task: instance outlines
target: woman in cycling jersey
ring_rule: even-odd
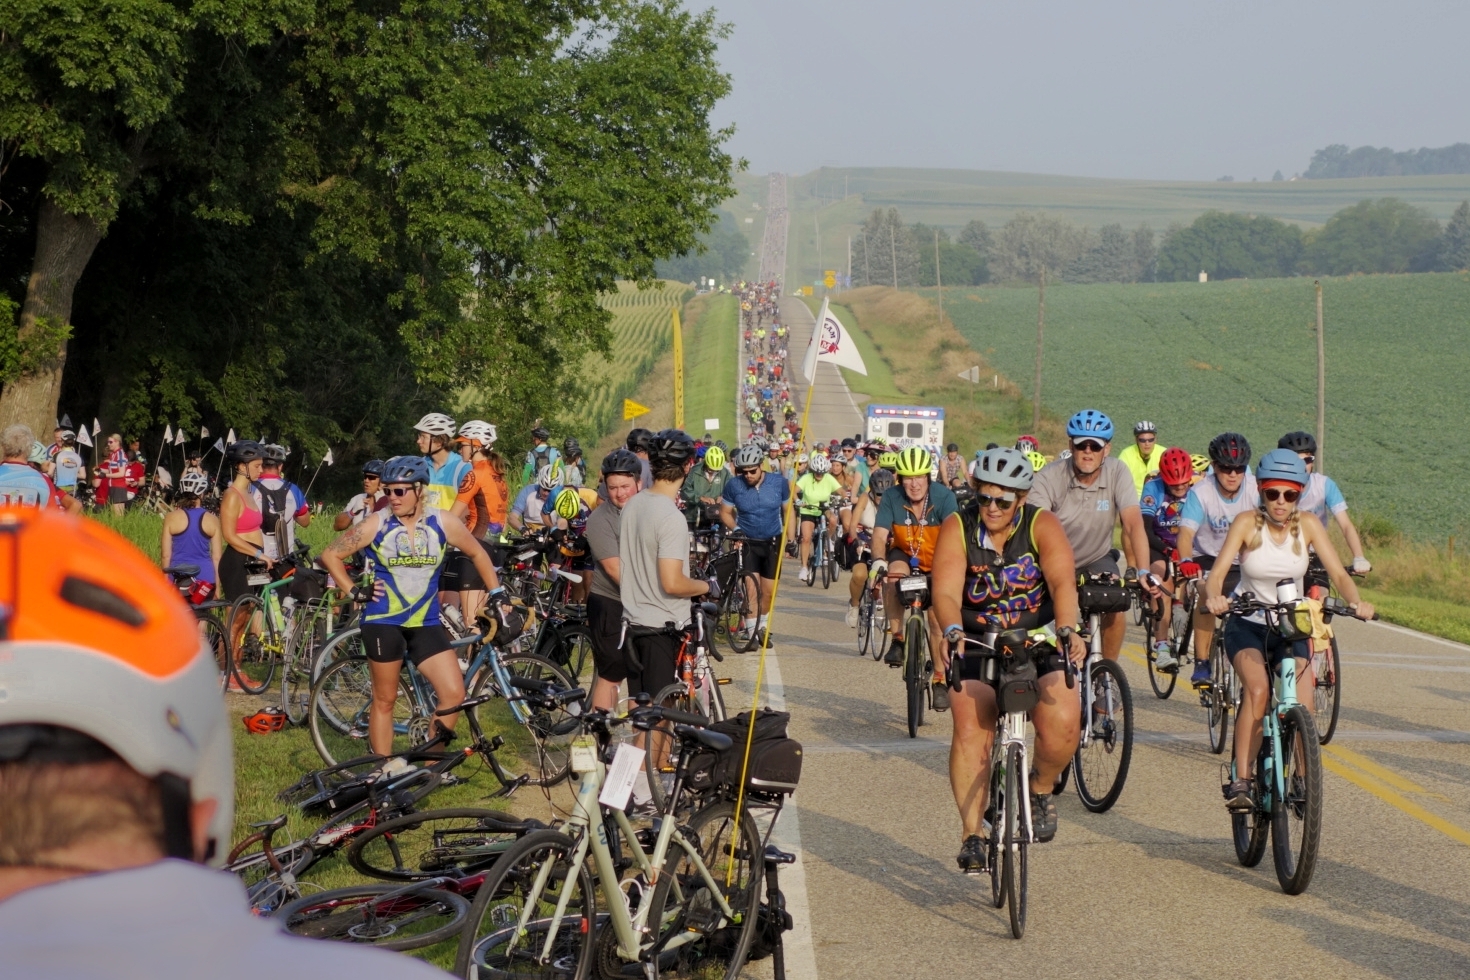
[[[800,562],[799,581],[805,583],[811,579],[812,572],[808,565],[813,546],[813,537],[818,520],[827,523],[829,543],[836,540],[837,513],[835,508],[838,501],[833,498],[841,494],[842,484],[831,474],[831,462],[826,455],[818,453],[812,456],[809,463],[810,472],[796,479],[795,488],[800,519]],[[824,515],[822,509],[831,502],[833,508]]]
[[[247,562],[254,560],[271,565],[264,549],[263,516],[251,492],[251,485],[261,475],[265,451],[259,443],[242,439],[226,448],[226,458],[234,470],[234,477],[221,498],[219,520],[224,546],[218,565],[218,583],[225,599],[233,601],[250,591]],[[230,649],[243,652],[242,638],[249,625],[249,611],[241,610],[229,625]],[[228,690],[243,693],[232,673]]]
[[[1234,518],[1203,591],[1210,613],[1221,617],[1229,611],[1231,598],[1249,592],[1265,602],[1275,601],[1278,581],[1292,579],[1299,596],[1303,595],[1310,548],[1315,549],[1332,580],[1360,619],[1372,619],[1373,607],[1361,599],[1318,517],[1297,507],[1309,476],[1297,453],[1279,448],[1265,455],[1257,464],[1256,477],[1261,503],[1257,510]],[[1270,683],[1267,664],[1288,655],[1296,656],[1297,690],[1310,691],[1316,686],[1307,641],[1287,642],[1268,625],[1263,612],[1229,617],[1224,628],[1224,649],[1244,690],[1237,721],[1235,747],[1236,780],[1226,789],[1227,807],[1232,810],[1252,809],[1252,769],[1262,738],[1262,718],[1267,706]],[[1240,577],[1232,592],[1226,595],[1226,579],[1238,555]]]
[[[176,564],[196,564],[199,568],[194,589],[188,597],[195,604],[210,600],[218,582],[218,564],[223,552],[223,539],[218,518],[203,506],[202,498],[209,485],[208,476],[190,471],[181,477],[176,507],[164,518],[161,539],[161,568]]]
[[[1148,480],[1143,487],[1141,497],[1141,510],[1150,547],[1149,570],[1161,580],[1163,587],[1160,594],[1161,614],[1155,628],[1155,635],[1150,638],[1155,652],[1155,667],[1160,670],[1174,670],[1178,666],[1168,643],[1174,582],[1170,569],[1170,558],[1177,554],[1181,514],[1192,485],[1193,469],[1189,454],[1180,447],[1171,447],[1164,452],[1159,462],[1159,475]]]

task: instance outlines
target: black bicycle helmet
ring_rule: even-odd
[[[601,472],[604,477],[612,475],[630,475],[641,479],[642,471],[642,461],[633,453],[626,449],[616,449],[607,455],[601,463]]]
[[[534,439],[545,440],[550,438],[550,431],[543,426],[537,426],[530,431]]]
[[[1278,442],[1278,448],[1287,449],[1299,453],[1315,454],[1317,450],[1317,445],[1314,435],[1304,431],[1294,431],[1283,436]]]
[[[629,451],[637,452],[642,451],[647,452],[654,433],[645,428],[638,427],[631,430],[627,436],[626,447]]]
[[[651,436],[648,445],[649,460],[651,465],[656,466],[679,465],[693,458],[695,454],[694,442],[686,433],[678,429],[665,429]]]
[[[251,461],[264,459],[264,449],[261,444],[252,440],[239,440],[229,445],[226,449],[225,453],[227,461],[234,465]]]
[[[882,494],[893,487],[896,483],[896,477],[892,471],[880,468],[874,471],[869,480],[869,492],[875,500],[881,499]]]
[[[382,460],[375,459],[370,460],[363,464],[362,471],[362,476],[372,476],[381,478],[385,464]]]
[[[563,456],[580,456],[582,452],[579,441],[574,437],[568,437],[564,440],[563,447]]]
[[[1251,449],[1248,442],[1244,436],[1233,432],[1227,432],[1215,437],[1209,444],[1208,455],[1215,466],[1227,467],[1248,466],[1251,458]]]

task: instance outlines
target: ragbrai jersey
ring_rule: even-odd
[[[1180,526],[1196,531],[1192,546],[1192,556],[1217,556],[1223,544],[1231,524],[1237,515],[1255,510],[1260,504],[1254,475],[1248,472],[1236,497],[1227,499],[1222,496],[1215,476],[1206,477],[1192,487],[1180,515]]]
[[[842,488],[842,484],[829,473],[823,474],[821,478],[815,478],[812,473],[808,472],[796,480],[796,490],[800,497],[799,511],[802,515],[816,517],[820,512],[820,507],[830,501],[834,494],[839,494]]]
[[[901,485],[883,494],[877,513],[875,528],[887,528],[890,534],[890,548],[896,548],[909,554],[911,567],[917,561],[916,570],[926,572],[932,569],[933,556],[941,525],[946,518],[957,511],[957,501],[952,491],[940,484],[931,482],[922,515],[917,515],[909,506],[909,502]]]
[[[1154,536],[1163,544],[1166,551],[1176,549],[1182,513],[1187,497],[1177,498],[1170,496],[1162,479],[1154,478],[1145,483],[1141,498],[1141,512],[1147,529],[1151,528]]]
[[[0,504],[39,507],[49,506],[52,502],[51,485],[42,474],[26,463],[12,462],[0,463]]]
[[[431,473],[425,496],[425,510],[450,510],[462,493],[467,494],[473,490],[475,477],[473,465],[451,452],[441,466],[436,466],[431,457],[424,457]]]
[[[1299,510],[1313,513],[1326,525],[1330,516],[1346,511],[1348,506],[1337,484],[1331,478],[1319,473],[1312,473],[1298,505]]]
[[[440,624],[438,588],[447,541],[437,512],[427,512],[411,530],[396,516],[388,516],[369,547],[374,563],[376,580],[386,585],[386,594],[380,599],[376,595],[367,604],[362,617],[364,623],[418,627]]]
[[[1044,626],[1055,618],[1049,589],[1041,568],[1039,551],[1034,538],[1034,526],[1040,509],[1027,503],[1019,508],[1010,534],[1003,548],[997,552],[974,506],[961,509],[960,515],[967,555],[967,569],[961,607],[962,624],[967,633],[980,635],[990,626],[1031,630]]]

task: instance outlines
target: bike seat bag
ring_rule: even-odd
[[[1003,635],[996,645],[998,651],[1002,652],[996,689],[998,710],[1002,713],[1019,712],[1026,713],[1034,709],[1039,700],[1038,669],[1033,650],[1026,647],[1024,631],[1011,631]],[[1019,642],[1006,642],[1017,633],[1021,633]]]
[[[795,792],[800,779],[803,751],[800,743],[786,736],[789,713],[763,709],[756,714],[746,781],[747,792],[777,797]],[[733,794],[738,784],[751,722],[750,712],[745,712],[735,718],[713,724],[709,728],[732,738],[732,748],[719,753],[700,752],[689,763],[688,786],[696,792],[721,787]]]

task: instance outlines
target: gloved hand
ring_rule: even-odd
[[[879,559],[872,562],[869,567],[869,571],[868,580],[870,584],[887,573],[888,565],[886,560]]]
[[[1364,556],[1358,556],[1353,559],[1351,570],[1355,575],[1365,575],[1372,570],[1372,564]]]
[[[722,594],[716,577],[712,576],[706,580],[709,590],[705,597],[710,600],[718,600]]]
[[[1180,562],[1179,567],[1180,574],[1189,579],[1196,579],[1200,577],[1202,573],[1202,568],[1197,562],[1191,561]]]

